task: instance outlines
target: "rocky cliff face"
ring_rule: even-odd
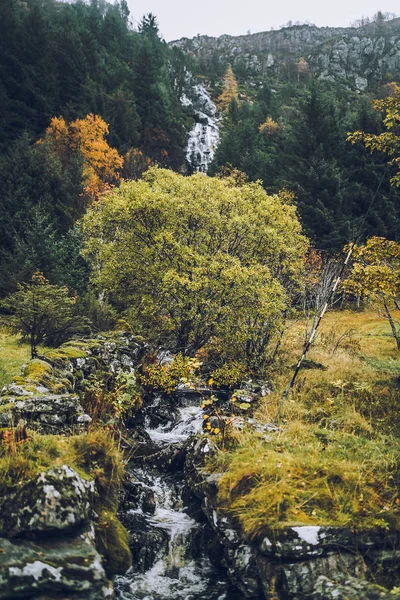
[[[205,36],[198,36],[192,39],[184,38],[170,43],[195,57],[208,59],[215,54],[222,63],[240,64],[253,76],[263,76],[272,75],[289,79],[313,74],[322,79],[342,82],[361,91],[368,87],[397,79],[400,75],[400,18],[387,22],[370,24],[357,28],[335,28],[306,25],[290,27],[279,30],[234,37],[226,35],[216,38]]]

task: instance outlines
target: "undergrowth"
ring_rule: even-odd
[[[323,365],[325,369],[309,368],[301,371],[295,387],[284,407],[278,431],[257,433],[253,430],[235,431],[221,442],[221,450],[209,466],[215,471],[222,472],[218,497],[220,505],[235,517],[247,536],[256,537],[266,531],[290,526],[313,525],[345,526],[355,529],[371,529],[394,530],[400,527],[399,469],[400,459],[400,388],[399,383],[400,355],[389,335],[388,326],[372,313],[353,313],[346,311],[328,314],[321,332],[308,357],[311,365]],[[278,369],[272,375],[276,389],[261,400],[254,416],[261,424],[272,422],[283,391],[301,352],[304,339],[304,324],[295,324],[283,342]],[[382,364],[390,364],[391,368],[384,371],[380,368]]]
[[[277,433],[259,436],[249,432],[240,435],[238,443],[234,451],[219,454],[214,465],[216,469],[226,471],[219,485],[219,501],[237,517],[244,532],[251,537],[288,526],[315,525],[348,526],[355,529],[396,529],[400,524],[400,500],[398,496],[398,462],[400,454],[400,441],[393,437],[378,436],[373,438],[361,437],[345,432],[338,432],[294,422]]]

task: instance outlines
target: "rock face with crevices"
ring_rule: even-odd
[[[91,421],[90,415],[85,414],[78,397],[76,394],[45,394],[39,395],[30,394],[32,395],[17,396],[7,395],[2,405],[2,398],[0,398],[0,408],[4,408],[0,415],[0,427],[9,427],[18,423],[19,419],[23,419],[31,424],[35,424],[37,429],[39,428],[42,433],[55,433],[68,432],[71,428],[78,432],[84,429],[84,425]]]
[[[111,598],[112,590],[107,579],[100,556],[96,549],[92,521],[91,499],[94,493],[94,482],[84,479],[66,464],[39,474],[37,477],[4,497],[0,506],[0,598],[45,598],[47,593],[49,598],[77,598],[96,599]]]
[[[236,65],[243,70],[244,65],[248,76],[256,86],[259,78],[269,76],[287,79],[292,71],[292,77],[306,77],[312,75],[319,79],[343,83],[347,86],[361,92],[367,89],[389,81],[397,80],[400,75],[400,18],[385,22],[371,23],[358,27],[337,28],[308,25],[287,26],[282,29],[238,36],[223,35],[218,38],[206,36],[197,36],[191,39],[183,38],[170,44],[199,59],[211,60],[214,55],[221,63]]]

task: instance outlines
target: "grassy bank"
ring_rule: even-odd
[[[213,469],[224,472],[219,491],[219,502],[237,518],[244,532],[251,537],[272,529],[305,524],[344,526],[359,529],[381,528],[385,530],[398,528],[400,524],[399,472],[400,456],[400,388],[399,384],[400,356],[387,324],[372,312],[344,312],[328,313],[315,345],[309,355],[308,368],[303,369],[283,411],[279,431],[262,433],[252,431],[232,432],[229,446],[216,457]],[[276,389],[261,401],[254,417],[263,423],[271,423],[283,390],[301,351],[304,340],[304,323],[295,323],[289,330],[282,344],[280,368],[272,374]]]
[[[0,328],[0,390],[5,385],[11,382],[15,375],[19,375],[21,366],[30,360],[30,348],[29,344],[24,344],[20,342],[17,336],[12,335],[6,330]]]

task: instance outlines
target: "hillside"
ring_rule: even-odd
[[[279,79],[293,81],[307,71],[319,80],[342,82],[360,91],[375,87],[385,82],[398,79],[400,72],[400,18],[378,23],[372,23],[356,28],[344,28],[318,27],[311,25],[302,25],[283,28],[279,30],[236,36],[223,35],[218,38],[199,36],[192,39],[185,38],[173,42],[169,45],[178,48],[199,60],[205,71],[217,61],[225,66],[230,62],[236,72],[245,72],[253,79],[260,77],[275,77]],[[306,64],[299,65],[299,59],[305,60]]]

